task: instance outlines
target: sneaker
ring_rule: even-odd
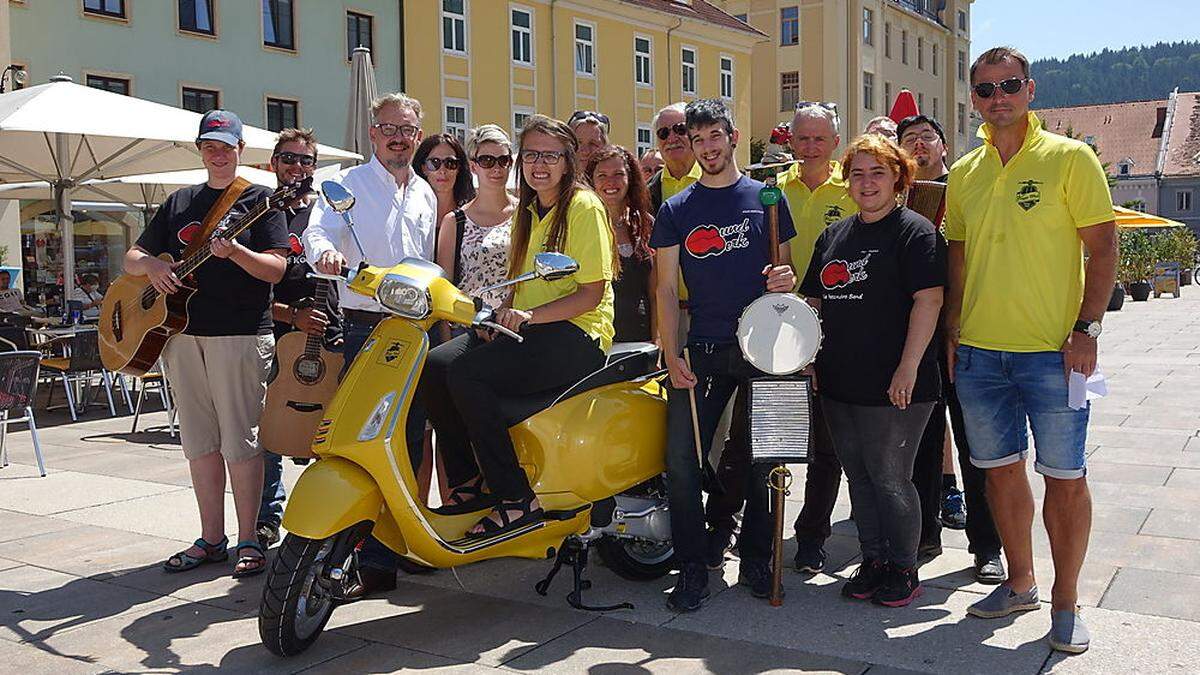
[[[797,571],[815,574],[823,570],[826,560],[826,554],[823,549],[822,542],[814,540],[797,540],[797,551],[794,558],[795,567]]]
[[[883,582],[874,595],[873,599],[876,604],[894,608],[906,606],[922,594],[922,588],[920,584],[916,567],[906,568],[899,568],[889,564],[885,567],[883,575]]]
[[[951,488],[943,492],[943,501],[940,518],[943,526],[950,529],[961,530],[966,529],[966,513],[963,493],[956,488]]]
[[[1052,611],[1052,627],[1047,639],[1054,650],[1075,654],[1083,653],[1090,647],[1090,633],[1077,610]]]
[[[943,548],[939,542],[926,542],[920,544],[917,553],[917,567],[921,566],[931,561],[940,556],[943,552]]]
[[[970,606],[967,610],[969,614],[982,618],[1000,618],[1016,612],[1038,610],[1040,606],[1037,587],[1033,586],[1030,590],[1023,593],[1016,593],[1006,585],[1001,585],[986,597]]]
[[[708,573],[704,564],[694,563],[688,563],[683,565],[676,585],[668,597],[667,604],[669,608],[677,612],[690,612],[698,609],[710,598],[710,592],[708,588]]]
[[[279,542],[280,538],[279,531],[280,526],[276,523],[262,522],[256,523],[256,537],[260,545],[264,550]]]
[[[1000,584],[1006,579],[1006,571],[1000,553],[996,552],[991,554],[976,554],[974,558],[975,572],[975,578],[978,583],[991,585]]]
[[[884,566],[879,560],[864,559],[855,572],[843,586],[840,593],[845,597],[854,599],[865,600],[873,598],[878,589],[882,586],[884,578]]]
[[[738,584],[748,586],[753,597],[760,598],[767,598],[770,594],[773,582],[773,576],[770,564],[765,561],[753,561],[743,560],[739,568]]]
[[[722,530],[710,530],[708,534],[705,562],[707,569],[713,571],[723,569],[725,562],[725,555],[731,548],[733,537],[732,533]]]

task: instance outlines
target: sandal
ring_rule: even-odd
[[[484,480],[482,475],[477,475],[476,477],[456,487],[452,488],[443,505],[433,511],[443,515],[453,515],[467,513],[484,509],[496,504],[498,500],[495,495],[484,491]]]
[[[212,544],[201,538],[196,539],[193,545],[204,551],[204,555],[198,557],[189,554],[187,549],[171,556],[162,565],[164,571],[168,573],[176,573],[186,571],[207,563],[213,563],[222,562],[228,559],[228,536],[223,536],[221,540]]]
[[[532,496],[514,501],[501,501],[490,514],[479,521],[464,536],[468,539],[476,539],[489,538],[503,534],[540,520],[545,513],[541,507],[533,508],[532,504],[536,497]],[[515,511],[520,514],[514,519],[509,517],[509,513]],[[475,527],[482,527],[481,531],[475,531]],[[499,518],[499,523],[493,518]]]
[[[236,550],[239,554],[232,577],[236,579],[256,575],[266,570],[266,560],[265,553],[261,545],[256,541],[247,540],[238,542]],[[241,555],[240,552],[244,549],[250,549],[256,551],[259,555]]]

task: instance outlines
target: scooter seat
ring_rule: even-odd
[[[503,397],[500,402],[500,408],[509,426],[513,426],[546,409],[558,402],[600,387],[649,375],[658,369],[658,347],[651,343],[615,343],[607,356],[606,365],[586,376],[572,385],[526,395]]]

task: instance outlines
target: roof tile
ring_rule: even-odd
[[[741,21],[705,0],[691,0],[687,2],[682,2],[678,0],[621,0],[626,3],[687,18],[710,23],[760,36],[767,37],[764,33]]]
[[[1151,175],[1155,173],[1162,130],[1157,128],[1159,108],[1167,108],[1167,100],[1159,100],[1045,109],[1035,111],[1044,121],[1047,130],[1066,135],[1069,128],[1080,139],[1093,136],[1093,142],[1101,154],[1102,162],[1109,163],[1108,172],[1113,175],[1119,175],[1118,163],[1126,159],[1132,160],[1130,175]]]

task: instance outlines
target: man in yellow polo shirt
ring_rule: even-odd
[[[1046,131],[1029,109],[1035,90],[1026,56],[1003,46],[983,53],[971,68],[972,103],[987,123],[979,131],[986,143],[954,164],[949,177],[945,232],[950,244],[950,288],[945,319],[950,362],[963,412],[972,463],[987,471],[986,495],[1009,563],[1008,579],[991,594],[968,609],[971,614],[988,619],[1040,608],[1030,540],[1035,506],[1024,468],[1028,447],[1026,424],[1033,430],[1037,470],[1045,480],[1044,518],[1054,556],[1055,580],[1052,593],[1050,647],[1075,654],[1088,649],[1090,634],[1076,611],[1078,578],[1087,548],[1092,506],[1086,481],[1085,444],[1089,409],[1068,407],[1068,377],[1088,377],[1095,369],[1101,320],[1114,286],[1117,251],[1114,216],[1105,174],[1094,152],[1086,144]]]
[[[667,106],[657,112],[653,120],[659,152],[663,160],[663,167],[649,179],[647,186],[651,199],[651,207],[656,214],[663,203],[700,179],[702,175],[701,167],[696,160],[687,137],[685,122],[685,103],[678,102]],[[679,342],[683,341],[688,331],[689,317],[686,311],[688,292],[680,276],[679,282],[679,296],[682,312],[679,327]]]

